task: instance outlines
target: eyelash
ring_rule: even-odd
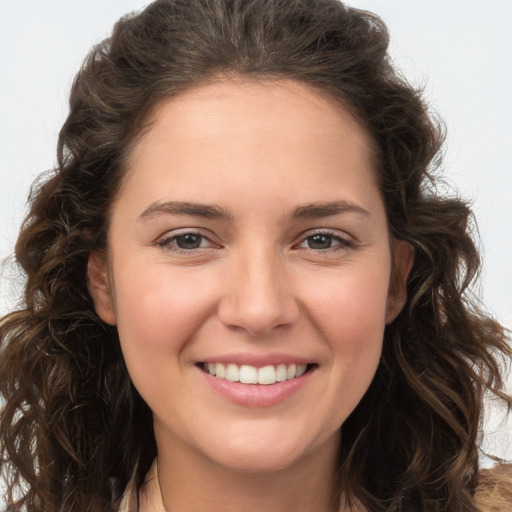
[[[349,249],[355,247],[355,242],[352,240],[339,235],[339,233],[328,230],[322,229],[324,230],[318,230],[308,234],[302,238],[300,243],[295,245],[295,247],[299,246],[310,241],[316,236],[321,236],[330,239],[331,243],[336,244],[323,249],[317,249],[309,247],[303,247],[305,250],[317,253],[318,252],[330,252],[341,251]]]
[[[170,236],[167,236],[157,241],[156,245],[176,253],[189,254],[193,252],[209,250],[213,247],[221,247],[211,241],[210,238],[199,231],[193,230],[187,230]],[[335,232],[328,230],[319,230],[302,237],[299,243],[294,245],[293,247],[316,253],[332,252],[349,249],[355,247],[355,242],[339,235]],[[209,247],[194,247],[186,249],[177,245],[179,239],[191,235],[200,239],[200,246],[205,240],[209,243]],[[336,244],[322,249],[308,247],[301,247],[301,245],[310,242],[316,236],[321,236],[327,238],[330,242]]]
[[[192,235],[199,238],[201,243],[206,240],[210,245],[215,246],[219,246],[213,242],[205,235],[199,231],[189,229],[178,233],[171,236],[165,236],[157,241],[156,245],[171,251],[184,254],[189,254],[193,252],[208,250],[212,247],[202,247],[192,248],[186,249],[178,246],[176,241],[187,236]]]

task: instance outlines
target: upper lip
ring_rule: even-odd
[[[290,364],[302,365],[311,364],[315,361],[304,357],[288,354],[277,353],[261,354],[237,353],[225,354],[214,356],[206,357],[197,363],[209,363],[232,364],[253,366],[257,368],[272,365],[276,366],[280,364],[292,365]]]

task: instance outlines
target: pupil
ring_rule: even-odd
[[[325,249],[330,248],[332,240],[332,237],[328,235],[324,235],[318,234],[309,238],[309,247],[313,249]]]
[[[201,236],[196,234],[189,233],[176,238],[176,242],[179,248],[186,249],[194,249],[199,247],[201,242]]]

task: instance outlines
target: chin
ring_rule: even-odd
[[[226,469],[233,472],[251,474],[260,473],[271,473],[283,471],[291,467],[301,459],[301,454],[287,451],[270,447],[264,450],[245,447],[244,450],[230,450],[229,448],[221,454],[212,454],[215,462]]]
[[[263,429],[257,427],[231,434],[222,440],[219,439],[209,445],[209,457],[218,464],[232,471],[244,473],[267,473],[283,471],[308,458],[308,455],[318,451],[322,443],[307,438],[308,436],[298,436],[285,429]]]

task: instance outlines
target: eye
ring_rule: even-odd
[[[308,248],[313,249],[327,249],[331,247],[333,243],[334,239],[331,235],[321,234],[316,234],[307,238],[306,241]]]
[[[201,235],[194,233],[188,233],[174,237],[174,241],[177,247],[181,249],[196,249],[201,247],[205,240]]]
[[[200,233],[192,231],[185,231],[187,232],[182,232],[172,235],[167,234],[157,242],[157,245],[161,247],[179,252],[184,252],[193,251],[199,249],[207,249],[215,246],[215,244],[205,236]]]
[[[298,247],[301,248],[317,251],[344,249],[351,247],[354,245],[353,241],[335,234],[328,232],[316,232],[304,238]]]

